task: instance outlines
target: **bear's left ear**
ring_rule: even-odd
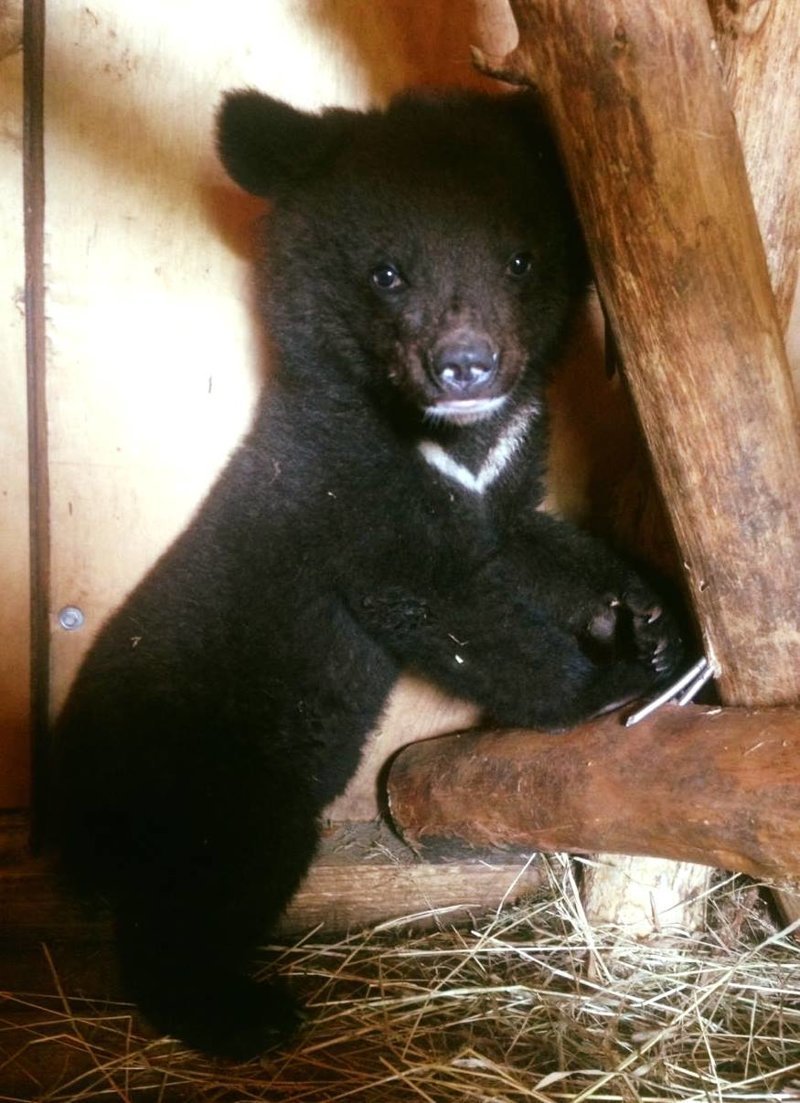
[[[233,180],[248,192],[265,197],[272,197],[292,182],[307,174],[338,138],[350,113],[343,110],[331,110],[320,116],[302,111],[256,90],[246,89],[226,93],[217,115],[217,147],[222,163]]]

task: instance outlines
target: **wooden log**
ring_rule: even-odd
[[[520,35],[517,48],[494,68],[501,76],[539,86],[549,109],[586,234],[598,282],[683,557],[688,588],[724,702],[746,706],[790,704],[800,700],[800,636],[796,612],[800,583],[800,446],[797,409],[733,116],[722,84],[710,15],[701,0],[641,4],[638,0],[510,0]]]
[[[779,320],[783,329],[796,393],[800,397],[800,302],[798,276],[800,257],[800,96],[797,83],[800,70],[800,22],[795,5],[781,0],[747,0],[739,4],[708,0],[722,60],[723,78],[733,107],[754,204],[763,240]],[[800,918],[800,899],[795,886],[776,889],[776,901],[788,923]]]
[[[747,0],[734,4],[720,0],[708,0],[722,61],[723,78],[734,112],[751,191],[763,242],[779,319],[785,331],[788,324],[796,291],[800,258],[800,25],[796,4],[782,0]]]
[[[420,851],[449,839],[472,848],[495,847],[650,855],[743,871],[756,877],[800,876],[800,708],[740,709],[667,706],[634,728],[621,728],[618,714],[602,717],[561,736],[526,730],[466,732],[414,744],[399,753],[388,774],[388,801],[395,825],[408,843]]]
[[[512,0],[520,47],[500,64],[509,78],[537,84],[550,105],[604,295],[681,546],[707,652],[719,670],[723,700],[753,704],[798,700],[797,631],[783,613],[797,591],[793,544],[797,517],[786,517],[772,561],[753,571],[752,564],[767,540],[768,516],[797,501],[796,417],[787,398],[779,327],[771,303],[741,160],[716,71],[710,23],[698,4],[637,5],[630,3],[583,4]],[[780,104],[781,88],[764,76],[774,68],[789,79],[797,37],[785,4],[756,27],[755,9],[765,16],[769,3],[743,4],[739,19],[728,20],[723,47],[761,221],[768,243],[783,327],[796,258],[788,241],[773,241],[774,235],[792,234],[794,183],[798,176],[792,116],[798,104]],[[587,877],[587,908],[602,902],[595,920],[611,920],[630,907],[605,881],[639,880],[652,874],[633,859],[608,859]],[[754,326],[766,351],[765,374],[757,378],[759,410],[748,428],[754,405],[747,400],[749,363],[760,363],[759,339],[742,343],[730,316]],[[704,887],[703,872],[674,867],[650,878],[663,900],[663,876],[675,884],[674,901]],[[782,500],[774,501],[772,474],[783,466],[780,448],[771,455],[763,451],[769,425],[779,425],[795,451],[783,471]],[[776,166],[764,156],[772,125],[780,126]],[[760,39],[758,48],[731,45],[743,32]],[[720,30],[728,7],[710,0]],[[730,523],[717,524],[717,511],[733,505]],[[687,925],[697,924],[696,910],[685,912]],[[757,609],[764,587],[772,600]],[[674,365],[689,364],[673,381]],[[714,384],[704,396],[703,385],[713,377]],[[730,286],[743,271],[742,287]]]
[[[500,846],[588,853],[599,851],[656,856],[711,865],[766,878],[800,875],[800,709],[781,708],[758,710],[668,706],[631,729],[621,728],[618,714],[603,717],[567,734],[555,735],[524,730],[468,732],[416,744],[400,752],[388,774],[388,797],[391,814],[404,839],[418,851],[451,839],[462,849]]]
[[[665,934],[697,934],[706,929],[706,903],[712,872],[708,867],[693,863],[638,855],[634,856],[603,853],[595,856],[584,864],[581,882],[581,898],[587,919],[594,928],[612,927],[624,934],[623,944],[628,945],[631,938],[661,937]],[[588,966],[589,976],[599,976],[591,961]]]

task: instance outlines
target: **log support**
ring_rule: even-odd
[[[740,709],[668,706],[634,728],[622,728],[618,714],[603,717],[569,733],[556,735],[526,730],[465,732],[409,746],[395,758],[388,776],[389,808],[405,839],[420,852],[450,840],[460,848],[514,847],[524,850],[562,850],[590,854],[598,851],[657,856],[745,872],[762,879],[800,876],[800,708]]]
[[[518,31],[518,47],[504,59],[476,59],[504,80],[537,86],[551,115],[586,236],[598,283],[678,543],[705,652],[717,670],[720,696],[727,705],[774,705],[800,702],[800,630],[798,624],[800,501],[800,421],[782,339],[797,286],[800,176],[800,100],[791,94],[800,53],[800,31],[791,4],[763,0],[734,6],[715,0],[666,0],[656,5],[630,0],[509,0]],[[672,870],[685,892],[688,871]],[[703,873],[693,874],[696,889],[703,889]]]
[[[704,0],[669,0],[646,5],[637,0],[510,0],[520,37],[515,51],[494,66],[503,77],[536,85],[550,114],[585,232],[598,284],[682,554],[688,590],[724,702],[748,707],[800,701],[800,633],[796,614],[800,580],[797,534],[800,530],[800,422],[736,126],[722,78],[712,22]]]

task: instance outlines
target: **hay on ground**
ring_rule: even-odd
[[[8,1010],[28,1008],[25,1036],[16,1031],[3,1059],[7,1073],[36,1047],[60,1046],[65,1056],[60,1083],[31,1083],[31,1095],[0,1094],[0,1098],[70,1103],[87,1100],[197,1100],[233,1103],[268,1100],[310,1103],[421,1101],[428,1103],[565,1103],[631,1103],[800,1101],[800,945],[773,920],[762,893],[744,878],[720,878],[709,896],[708,931],[701,940],[672,935],[637,943],[618,931],[589,929],[583,916],[572,863],[550,859],[550,889],[539,898],[499,913],[467,930],[448,930],[445,915],[436,930],[413,933],[408,923],[392,923],[329,944],[314,936],[278,954],[277,965],[306,998],[310,1021],[292,1047],[242,1066],[205,1061],[174,1042],[148,1040],[138,1032],[126,1005],[96,1008],[63,992],[57,1008],[33,995],[8,995]]]

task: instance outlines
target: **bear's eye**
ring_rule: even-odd
[[[370,278],[373,285],[381,291],[388,291],[395,290],[403,286],[404,282],[403,278],[397,269],[392,264],[384,263],[373,268],[370,274]]]
[[[517,279],[521,279],[529,274],[532,268],[533,260],[532,253],[523,251],[513,254],[508,263],[506,270],[509,275]]]

